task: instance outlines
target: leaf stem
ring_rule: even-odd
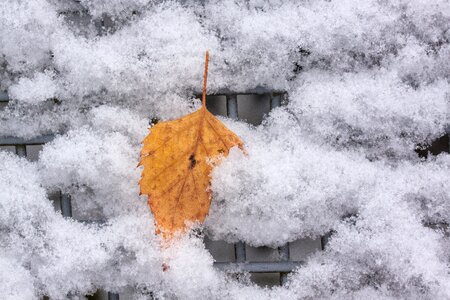
[[[206,91],[207,81],[208,69],[209,57],[209,53],[210,52],[206,51],[205,61],[204,78],[203,85],[202,102],[202,108],[206,108]]]

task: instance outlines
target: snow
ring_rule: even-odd
[[[371,297],[382,298],[402,298],[443,299],[448,297],[447,267],[440,242],[442,234],[422,226],[416,214],[403,203],[393,198],[389,204],[381,197],[376,196],[362,208],[358,217],[350,218],[337,226],[337,233],[330,242],[330,248],[324,253],[320,253],[311,259],[309,269],[302,269],[291,277],[291,288],[295,290],[301,290],[299,298],[311,296],[345,298],[350,296],[349,291],[369,289]],[[309,287],[302,291],[303,286]]]
[[[38,73],[35,77],[31,79],[27,78],[20,78],[16,85],[9,89],[9,94],[12,98],[19,99],[24,103],[43,102],[49,99],[56,97],[56,92],[57,88],[55,83],[52,78],[56,74],[49,72],[44,73]]]
[[[64,193],[72,194],[76,200],[74,207],[75,213],[82,218],[87,214],[98,218],[102,216],[109,217],[116,216],[125,211],[132,209],[136,204],[142,202],[145,206],[145,201],[139,201],[139,186],[135,183],[139,181],[141,170],[136,168],[136,154],[130,146],[127,137],[119,133],[100,134],[91,130],[80,129],[68,132],[66,136],[59,138],[47,145],[40,155],[41,173],[45,187],[61,189]],[[61,149],[71,149],[70,155],[61,155]],[[98,216],[94,213],[98,211]]]
[[[450,256],[448,235],[425,224],[450,222],[450,157],[447,153],[421,160],[414,151],[418,144],[426,144],[443,135],[450,121],[450,64],[450,4],[446,1],[273,1],[163,1],[84,0],[75,2],[53,0],[3,1],[0,5],[0,90],[7,90],[12,100],[0,113],[0,136],[34,137],[43,134],[56,134],[55,140],[44,146],[37,162],[32,163],[0,151],[0,289],[6,299],[34,299],[47,295],[54,299],[91,293],[99,288],[117,292],[133,287],[136,299],[148,299],[150,290],[159,298],[306,299],[315,298],[338,299],[358,298],[381,299],[450,299],[448,260]],[[288,285],[269,289],[256,286],[245,277],[238,279],[213,269],[213,259],[196,233],[178,239],[174,244],[163,246],[154,228],[152,216],[137,186],[142,169],[136,167],[142,140],[152,119],[170,120],[194,111],[200,103],[192,98],[202,87],[203,58],[206,48],[211,53],[209,92],[227,88],[237,91],[263,86],[289,92],[289,105],[272,110],[259,127],[221,117],[222,121],[243,139],[247,154],[234,148],[212,174],[213,203],[202,230],[211,238],[233,242],[241,240],[251,245],[275,247],[294,240],[334,232],[326,250],[309,256],[304,266],[289,276]],[[54,211],[47,192],[58,190],[71,194],[75,218],[86,220],[107,220],[104,225],[89,225],[64,218]],[[95,27],[103,17],[104,28]],[[163,273],[162,264],[170,265]]]

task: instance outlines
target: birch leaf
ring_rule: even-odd
[[[148,203],[154,215],[158,229],[169,236],[177,231],[186,229],[186,224],[197,221],[203,222],[208,213],[211,201],[210,180],[210,175],[214,165],[215,158],[219,156],[227,156],[232,147],[237,146],[242,149],[243,144],[239,137],[227,128],[213,115],[206,109],[206,88],[208,64],[208,51],[206,57],[202,103],[202,107],[196,111],[179,119],[165,122],[161,122],[150,128],[150,133],[144,140],[139,164],[144,166],[140,186],[141,194],[149,195]]]

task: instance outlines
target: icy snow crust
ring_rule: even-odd
[[[45,146],[36,164],[0,151],[0,289],[3,299],[36,299],[44,295],[57,299],[89,293],[98,288],[120,292],[127,286],[136,288],[135,298],[147,298],[149,290],[162,299],[450,299],[449,238],[441,231],[423,225],[450,222],[450,158],[447,153],[421,161],[414,151],[416,144],[427,143],[444,134],[449,121],[450,37],[450,5],[448,1],[254,1],[237,3],[233,1],[177,2],[83,0],[76,3],[53,0],[5,1],[0,4],[0,86],[13,100],[0,114],[0,135],[31,137],[52,132],[61,135]],[[204,50],[211,50],[209,91],[227,88],[238,91],[260,85],[289,92],[289,105],[273,110],[258,128],[224,118],[223,122],[244,139],[248,156],[235,149],[213,173],[214,200],[203,230],[214,238],[275,247],[302,237],[315,237],[334,230],[328,248],[309,257],[306,265],[290,276],[287,286],[264,289],[215,271],[212,258],[196,234],[183,237],[163,251],[144,197],[140,197],[137,184],[141,170],[136,168],[141,141],[152,118],[169,120],[191,112],[199,105],[191,96],[201,88]],[[46,192],[59,189],[73,196],[74,214],[83,219],[109,219],[105,225],[87,225],[66,219],[54,211]],[[103,16],[108,21],[102,29],[94,26]],[[171,267],[163,273],[162,262]]]

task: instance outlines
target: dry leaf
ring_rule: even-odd
[[[154,215],[158,228],[170,236],[174,232],[185,229],[186,223],[198,221],[202,223],[209,211],[211,199],[211,194],[209,190],[210,176],[213,166],[211,160],[221,155],[226,156],[232,147],[237,146],[242,149],[243,144],[239,137],[227,128],[213,115],[207,109],[205,104],[206,98],[206,84],[208,64],[208,51],[206,57],[202,103],[202,107],[195,112],[176,120],[158,123],[150,129],[150,133],[144,140],[140,163],[144,168],[140,182],[141,193],[149,196],[148,202]]]

